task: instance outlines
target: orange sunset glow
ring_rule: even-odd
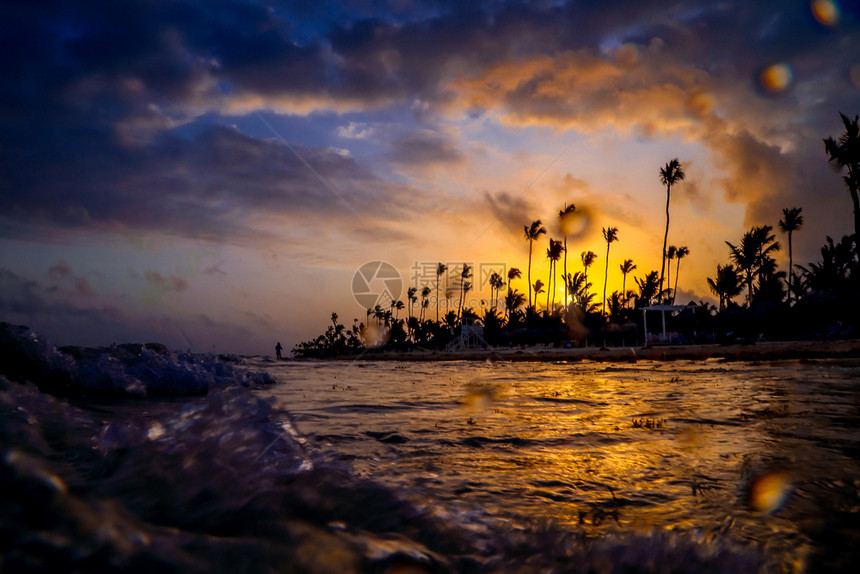
[[[0,190],[4,204],[0,251],[3,320],[36,326],[59,343],[106,344],[116,339],[151,340],[200,351],[268,352],[278,338],[288,348],[318,333],[334,311],[347,326],[368,317],[351,290],[355,273],[364,262],[388,261],[402,277],[402,291],[393,297],[407,302],[407,287],[433,284],[427,316],[436,319],[436,277],[415,273],[423,265],[502,264],[524,272],[505,286],[526,294],[529,250],[522,228],[540,219],[547,231],[532,246],[531,279],[554,284],[555,304],[564,307],[563,260],[552,278],[546,254],[550,239],[563,240],[558,211],[574,204],[577,220],[567,239],[568,273],[583,272],[581,253],[597,254],[588,274],[595,303],[603,309],[603,291],[637,290],[637,280],[662,269],[666,192],[658,171],[676,157],[686,176],[672,188],[667,246],[688,248],[683,258],[668,261],[673,303],[719,304],[707,281],[729,260],[729,247],[755,226],[771,226],[783,248],[772,256],[782,272],[788,268],[787,236],[777,230],[784,208],[801,207],[805,225],[793,237],[792,264],[813,264],[828,236],[837,240],[853,232],[852,206],[841,175],[830,168],[822,140],[843,133],[840,111],[852,119],[860,109],[858,13],[854,4],[827,0],[787,3],[655,3],[502,2],[491,5],[405,2],[319,4],[228,2],[220,7],[184,0],[168,11],[137,0],[122,8],[95,2],[44,9],[3,7],[3,88],[0,92]],[[479,314],[494,305],[486,277],[475,276],[467,305]],[[603,229],[618,228],[607,262]],[[637,266],[625,279],[619,268],[626,259]],[[537,299],[536,311],[547,311],[546,292]]]

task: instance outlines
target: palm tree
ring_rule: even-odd
[[[407,297],[409,302],[408,313],[409,318],[411,318],[412,314],[413,305],[417,298],[415,295],[417,291],[417,288],[413,286],[407,290]]]
[[[436,299],[436,322],[439,323],[439,289],[441,281],[440,280],[441,276],[448,270],[447,266],[440,262],[437,265],[436,274],[437,278],[436,289],[437,298]]]
[[[676,157],[659,170],[660,182],[667,187],[666,218],[666,226],[663,244],[661,269],[659,283],[659,292],[662,293],[667,251],[667,244],[669,225],[669,211],[671,187],[678,182],[683,181],[685,176],[682,166]]]
[[[666,269],[666,291],[667,295],[666,300],[669,301],[671,294],[671,265],[674,260],[676,256],[677,246],[671,245],[667,248],[666,257],[667,264]],[[662,299],[662,291],[661,293],[661,301]]]
[[[543,288],[544,284],[541,279],[537,279],[533,286],[533,287],[535,294],[535,308],[537,303],[538,295],[544,292]]]
[[[515,267],[511,267],[507,273],[508,282],[509,288],[511,283],[515,279],[520,279],[522,275],[521,270]]]
[[[707,282],[712,292],[719,297],[719,310],[723,311],[731,300],[743,291],[743,279],[736,268],[731,264],[724,266],[717,265],[716,279],[707,278]]]
[[[546,234],[546,230],[542,225],[541,220],[534,220],[530,226],[524,226],[524,234],[526,239],[529,243],[529,249],[528,268],[527,281],[529,285],[529,307],[532,307],[531,290],[532,285],[530,276],[532,251],[533,242],[539,238],[541,234]]]
[[[547,308],[551,311],[554,309],[555,289],[556,282],[555,277],[555,269],[557,261],[561,258],[563,250],[563,243],[550,238],[549,243],[549,247],[547,250],[547,257],[550,262],[549,276],[547,296]],[[552,304],[550,307],[550,295],[552,295]]]
[[[597,255],[591,251],[581,252],[581,259],[584,269],[585,293],[586,298],[588,294],[588,286],[587,275],[589,267],[596,261]]]
[[[618,228],[616,227],[602,228],[603,237],[607,243],[604,284],[603,296],[602,311],[605,315],[606,299],[606,293],[608,278],[609,252],[611,243],[612,243],[618,240]]]
[[[612,320],[618,322],[623,319],[623,313],[626,306],[623,293],[618,291],[614,291],[607,300],[609,308],[609,315]]]
[[[499,294],[500,289],[506,284],[503,279],[497,272],[493,272],[490,277],[488,282],[491,288],[491,307],[496,308],[497,306]]]
[[[794,271],[792,249],[792,233],[802,228],[804,221],[803,217],[801,213],[802,209],[797,207],[792,208],[783,208],[783,218],[779,220],[778,225],[780,231],[787,234],[789,254],[788,291],[788,295],[789,305],[791,302],[791,296],[792,292]]]
[[[654,299],[659,297],[659,282],[657,272],[656,270],[650,272],[643,278],[634,278],[639,288],[639,292],[637,300],[637,307],[647,307],[651,305]]]
[[[461,316],[463,303],[466,293],[471,289],[472,285],[470,281],[468,281],[472,276],[472,268],[468,263],[464,263],[461,273],[461,294],[458,306],[458,320]]]
[[[622,294],[626,296],[626,276],[630,273],[637,268],[632,259],[627,259],[619,266],[623,276],[622,283]],[[625,300],[625,305],[627,302]]]
[[[568,273],[567,268],[567,238],[569,230],[571,217],[575,210],[575,205],[571,204],[569,205],[565,204],[562,210],[559,211],[559,217],[561,230],[563,237],[564,263],[563,274],[563,278],[567,277]],[[565,296],[564,307],[566,308],[568,304],[569,294],[567,286],[567,280],[565,280]]]
[[[843,168],[847,168],[847,175],[843,177],[852,199],[854,211],[854,232],[859,241],[855,248],[860,258],[860,116],[856,115],[853,121],[840,112],[840,116],[846,129],[839,137],[838,142],[831,137],[824,139],[825,148],[830,163],[837,172],[841,172]]]
[[[423,323],[425,316],[426,309],[430,303],[428,298],[431,291],[430,286],[426,286],[422,288],[421,295],[422,299],[421,308],[420,319]]]
[[[525,303],[525,296],[516,289],[511,289],[509,286],[505,300],[506,311],[509,316],[514,311]]]
[[[679,274],[680,262],[682,258],[686,257],[689,253],[689,248],[685,246],[676,247],[675,256],[677,260],[676,271],[675,283],[672,295],[672,305],[675,301],[675,297],[677,293],[677,287]]]
[[[753,283],[766,259],[770,259],[772,254],[780,249],[779,243],[774,241],[775,237],[769,233],[773,227],[766,225],[759,227],[754,227],[743,235],[741,241],[737,246],[727,241],[726,243],[730,249],[730,259],[744,275],[744,281],[748,289],[748,305],[752,307],[753,299]]]

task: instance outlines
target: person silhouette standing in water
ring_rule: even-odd
[[[283,359],[282,358],[282,350],[283,348],[280,342],[278,341],[275,348],[276,354],[276,358],[279,360]]]

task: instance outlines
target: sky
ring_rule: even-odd
[[[435,262],[475,265],[474,307],[488,304],[487,270],[518,267],[526,274],[529,254],[522,227],[540,218],[549,232],[533,250],[532,278],[547,281],[546,238],[561,238],[557,212],[571,202],[579,215],[569,242],[568,271],[581,271],[580,253],[591,249],[599,256],[588,277],[601,292],[607,252],[601,228],[618,226],[620,239],[610,247],[608,290],[621,289],[620,262],[632,258],[635,278],[660,268],[666,197],[658,169],[677,157],[687,177],[671,190],[669,244],[690,248],[680,267],[677,302],[713,300],[705,280],[728,261],[728,246],[753,225],[776,225],[785,207],[802,207],[806,225],[792,237],[795,263],[815,262],[826,239],[852,233],[851,199],[840,177],[828,164],[822,139],[843,132],[839,113],[860,114],[860,7],[855,1],[490,1],[233,1],[227,0],[5,1],[0,9],[0,320],[30,326],[57,345],[158,341],[177,349],[271,355],[276,340],[287,348],[323,332],[333,311],[349,326],[366,314],[354,295],[357,273],[367,262],[386,261],[399,273],[400,282],[366,275],[366,293],[435,285]],[[524,278],[512,286],[527,292]],[[787,247],[778,262],[787,267]]]

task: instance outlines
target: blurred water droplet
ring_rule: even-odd
[[[757,477],[751,482],[749,492],[749,503],[750,507],[761,512],[772,513],[780,509],[785,503],[791,492],[791,482],[788,473],[783,471],[773,471],[761,475]]]
[[[759,81],[762,88],[768,92],[773,93],[781,92],[787,89],[791,84],[793,77],[793,73],[791,68],[788,64],[782,63],[778,63],[766,67],[759,73]]]
[[[813,16],[819,23],[825,26],[832,27],[838,23],[839,17],[839,9],[837,4],[831,0],[814,0],[810,6]]]

